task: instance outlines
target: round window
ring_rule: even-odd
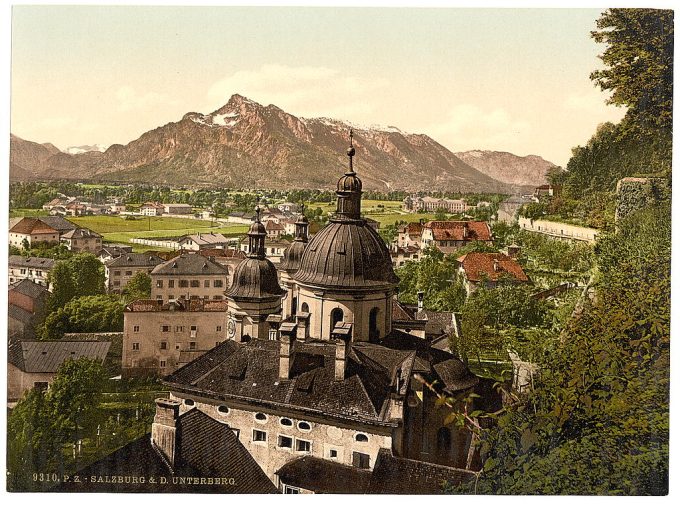
[[[355,435],[355,441],[360,442],[368,442],[368,440],[369,440],[367,435],[362,433],[359,433]]]
[[[259,421],[265,421],[267,420],[267,416],[263,413],[256,413],[255,415],[255,419]]]
[[[224,405],[220,405],[217,409],[218,412],[223,414],[227,414],[229,413],[229,409],[228,407]]]
[[[190,406],[194,406],[195,404],[194,400],[190,399],[185,399],[184,402],[185,405]]]
[[[291,419],[287,418],[281,418],[280,420],[280,424],[285,427],[292,427],[293,423]]]
[[[309,422],[303,421],[299,421],[297,427],[298,425],[298,429],[302,431],[310,431],[311,429],[311,425]]]

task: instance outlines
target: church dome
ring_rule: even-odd
[[[295,240],[285,251],[283,257],[279,265],[280,269],[288,271],[295,271],[299,269],[301,260],[307,244],[306,242],[299,241]]]
[[[392,287],[399,282],[393,270],[390,254],[382,238],[363,220],[334,220],[314,236],[305,249],[300,262],[300,267],[294,278],[298,283],[324,287],[353,288],[367,288]]]
[[[278,281],[277,271],[272,262],[267,259],[261,259],[257,257],[249,257],[240,262],[236,268],[232,284],[229,290],[226,292],[227,296],[237,299],[256,299],[279,298],[284,292],[281,288]]]

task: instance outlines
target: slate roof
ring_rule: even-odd
[[[8,260],[8,264],[10,267],[15,266],[19,267],[36,268],[47,270],[50,270],[54,265],[56,261],[50,258],[32,257],[26,257],[19,255],[10,255]]]
[[[57,230],[46,223],[39,219],[25,217],[14,225],[9,231],[10,233],[25,234],[54,234],[59,232]]]
[[[176,301],[163,303],[162,301],[151,299],[141,299],[132,302],[125,307],[125,312],[157,312],[164,311],[187,312],[227,312],[229,303],[225,300],[208,300],[200,298],[187,300],[181,299]]]
[[[492,281],[496,281],[505,276],[510,276],[519,281],[527,282],[529,279],[518,262],[506,255],[501,253],[493,253],[471,252],[456,259],[461,265],[468,280],[474,282],[479,282],[484,278]],[[494,260],[498,260],[498,270],[494,270]]]
[[[366,493],[371,494],[409,494],[413,495],[428,494],[444,494],[444,483],[453,486],[474,479],[475,474],[470,471],[409,459],[393,456],[390,450],[382,448],[379,453]]]
[[[39,218],[41,221],[60,232],[60,234],[77,228],[79,227],[77,225],[59,216],[47,216]]]
[[[276,472],[281,482],[287,485],[298,487],[318,493],[329,494],[361,494],[365,492],[371,479],[371,471],[342,464],[335,461],[309,456],[303,456],[287,463]]]
[[[462,241],[491,241],[491,231],[487,223],[482,221],[429,221],[423,226],[432,230],[433,238],[437,241],[447,240]],[[465,235],[464,227],[467,226],[467,235]]]
[[[279,380],[279,345],[277,341],[255,339],[246,343],[224,342],[194,361],[176,371],[166,378],[166,384],[183,391],[200,394],[217,400],[246,399],[260,403],[299,409],[309,412],[369,423],[393,425],[387,415],[388,398],[395,390],[398,374],[401,391],[406,387],[405,379],[410,375],[415,356],[413,351],[392,349],[370,343],[355,343],[349,348],[345,380],[335,382],[335,345],[324,342],[295,343],[295,352],[292,359],[290,380]]]
[[[14,304],[10,303],[8,306],[8,317],[16,320],[24,324],[29,325],[33,322],[34,314]]]
[[[34,300],[47,297],[50,293],[46,288],[46,287],[36,283],[28,279],[23,279],[11,285],[9,289],[16,292],[29,297]]]
[[[99,238],[103,236],[96,232],[86,228],[77,228],[69,231],[63,234],[61,238],[72,239]]]
[[[168,261],[157,266],[151,271],[152,275],[193,275],[197,276],[208,275],[225,275],[229,272],[225,267],[198,254],[194,253],[191,254],[185,253],[179,255]]]
[[[192,410],[178,418],[181,426],[180,459],[172,471],[151,442],[151,435],[147,434],[77,472],[82,483],[61,483],[53,490],[59,492],[171,493],[216,493],[249,494],[278,493],[276,488],[226,425],[219,424],[202,413]],[[172,480],[182,478],[235,478],[235,485],[217,485],[180,483]],[[145,478],[145,483],[118,483],[90,482],[91,477],[100,478],[115,476]],[[168,482],[160,484],[159,477],[165,477]],[[147,482],[151,477],[155,477],[156,483]]]
[[[164,260],[157,256],[138,253],[122,253],[120,256],[106,261],[105,264],[108,267],[140,267],[138,266],[147,267],[156,266],[164,262]]]
[[[75,359],[83,357],[94,359],[104,360],[110,346],[111,342],[79,341],[22,341],[21,346],[23,361],[23,371],[35,373],[52,373],[56,372],[61,364],[68,359]]]

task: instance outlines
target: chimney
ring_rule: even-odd
[[[468,236],[469,231],[468,230],[468,224],[466,221],[463,225],[463,239],[466,239]]]
[[[498,272],[500,271],[500,267],[499,260],[495,258],[494,258],[493,262],[493,266],[494,272]]]
[[[160,451],[172,468],[178,460],[177,453],[177,422],[179,414],[180,403],[169,399],[161,398],[155,399],[156,405],[156,411],[153,424],[152,423],[151,438],[152,444],[156,449]]]
[[[340,339],[335,342],[336,347],[335,350],[335,381],[343,381],[346,375],[347,359],[347,344],[344,340]]]
[[[284,380],[290,379],[292,365],[295,345],[296,327],[294,323],[283,323],[280,328],[279,351],[279,379]]]
[[[419,312],[423,311],[424,303],[424,292],[422,291],[418,291],[417,294],[417,306],[418,312]]]

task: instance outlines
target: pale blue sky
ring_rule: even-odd
[[[272,103],[297,116],[327,116],[364,124],[394,125],[408,132],[426,133],[453,151],[475,149],[506,150],[520,155],[535,154],[564,165],[574,145],[585,143],[600,122],[620,119],[624,110],[604,105],[605,96],[596,90],[587,75],[601,64],[596,55],[604,49],[588,37],[601,10],[540,9],[286,8],[180,7],[14,6],[12,28],[12,132],[32,141],[52,142],[62,149],[70,145],[127,143],[147,130],[180,118],[187,111],[211,112],[225,103],[234,92],[264,104]]]

